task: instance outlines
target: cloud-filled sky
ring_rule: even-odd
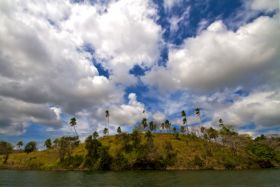
[[[199,0],[195,1],[185,0],[93,0],[84,1],[74,0],[44,0],[40,1],[30,0],[0,0],[0,138],[14,142],[21,140],[35,140],[41,142],[47,138],[74,134],[67,121],[74,115],[78,121],[77,131],[82,138],[96,130],[102,130],[106,124],[105,110],[110,110],[110,132],[115,132],[117,126],[130,130],[145,117],[158,123],[168,118],[173,124],[180,124],[180,111],[185,110],[189,118],[188,123],[195,129],[202,125],[215,127],[219,118],[223,118],[225,123],[233,126],[236,130],[253,135],[263,134],[280,134],[280,17],[278,0],[239,0],[233,1]],[[200,119],[193,114],[196,107],[202,108]]]

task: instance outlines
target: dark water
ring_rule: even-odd
[[[236,171],[139,171],[117,172],[77,172],[71,171],[65,172],[43,171],[22,171],[0,170],[0,186],[11,187],[23,186],[34,187],[32,186],[41,187],[47,186],[54,187],[87,186],[96,186],[100,187],[105,186],[111,187],[124,186],[140,186],[147,187],[151,186],[160,187],[167,187],[171,186],[178,187],[195,186],[214,187],[218,186],[225,187],[275,187],[280,187],[280,170],[272,169],[274,170],[258,170]]]

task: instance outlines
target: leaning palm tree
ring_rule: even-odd
[[[77,137],[78,137],[78,134],[76,130],[77,121],[75,117],[73,117],[71,118],[69,123],[71,127],[73,127],[74,130]]]
[[[109,129],[109,119],[110,115],[108,110],[105,111],[105,116],[107,119],[107,129]],[[109,134],[109,131],[108,132]]]

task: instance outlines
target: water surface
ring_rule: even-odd
[[[96,186],[100,187],[104,186],[108,187],[129,186],[137,186],[146,187],[150,186],[159,187],[182,187],[189,186],[216,187],[216,186],[225,187],[280,187],[280,170],[274,169],[267,170],[257,170],[235,171],[136,171],[114,172],[96,172],[60,171],[27,171],[5,170],[0,170],[0,186],[11,187],[24,186],[33,187],[43,187],[47,186],[56,187]]]

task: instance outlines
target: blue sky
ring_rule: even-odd
[[[145,117],[158,123],[168,118],[175,125],[181,125],[180,112],[184,109],[188,116],[188,123],[194,132],[201,126],[212,126],[216,128],[218,119],[223,118],[225,123],[232,126],[241,133],[248,133],[253,136],[261,134],[279,134],[280,117],[280,95],[279,78],[280,64],[279,2],[275,0],[250,0],[222,1],[210,0],[204,1],[166,0],[72,1],[64,0],[60,2],[53,0],[47,0],[43,3],[30,1],[22,2],[3,0],[0,4],[0,22],[3,29],[0,32],[0,123],[0,138],[13,142],[35,140],[41,143],[48,137],[53,138],[64,135],[73,135],[73,131],[68,124],[69,117],[75,116],[78,121],[77,129],[82,139],[95,130],[101,132],[106,122],[104,111],[109,109],[111,118],[110,130],[113,134],[118,126],[129,131]],[[201,117],[196,116],[193,111],[197,107],[201,108]]]

